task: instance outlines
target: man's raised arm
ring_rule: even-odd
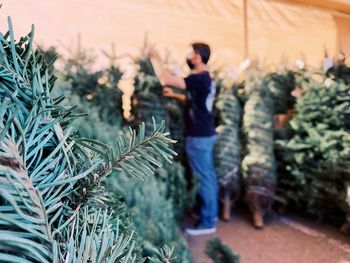
[[[156,74],[160,81],[163,87],[164,86],[169,86],[175,88],[182,89],[186,89],[186,85],[184,79],[180,77],[178,77],[172,74],[165,68],[160,56],[156,49],[154,47],[149,50],[149,56],[150,58]]]

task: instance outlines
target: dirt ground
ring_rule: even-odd
[[[233,215],[232,219],[228,222],[220,221],[217,233],[213,235],[198,237],[185,236],[188,241],[191,250],[196,263],[210,263],[212,262],[204,253],[205,246],[207,241],[215,236],[219,237],[220,239],[240,256],[241,263],[350,263],[350,237],[340,234],[335,227],[323,224],[316,223],[312,220],[294,216],[280,216],[274,215],[272,219],[263,230],[257,230],[253,228],[250,221],[249,214],[245,211],[241,211]]]

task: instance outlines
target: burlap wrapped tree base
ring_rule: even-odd
[[[222,205],[222,218],[225,220],[229,220],[231,217],[231,209],[233,205],[237,200],[239,197],[241,190],[239,186],[240,184],[240,180],[238,170],[238,168],[235,168],[224,176],[224,177],[219,178],[219,199]]]
[[[345,234],[350,234],[350,212],[347,216],[347,219],[345,223],[341,226],[340,231]]]
[[[252,212],[258,212],[262,214],[264,214],[268,211],[270,211],[272,206],[274,194],[274,192],[267,189],[263,187],[256,186],[252,186],[247,190],[246,197],[247,201],[250,208]]]

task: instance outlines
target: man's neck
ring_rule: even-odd
[[[206,64],[199,64],[198,66],[197,64],[193,70],[193,73],[198,73],[196,74],[203,72],[208,71],[208,68]]]

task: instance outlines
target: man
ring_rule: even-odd
[[[186,129],[186,152],[193,175],[199,176],[199,194],[202,202],[200,209],[200,222],[195,227],[186,229],[186,232],[191,235],[197,235],[210,234],[216,232],[218,201],[217,185],[216,176],[213,164],[213,148],[216,138],[214,122],[211,113],[215,95],[215,87],[212,83],[207,64],[211,53],[209,46],[204,43],[193,43],[191,46],[191,51],[186,60],[188,65],[191,70],[191,74],[184,79],[171,74],[164,68],[160,57],[154,48],[150,50],[149,54],[157,75],[163,86],[172,87],[170,88],[164,88],[163,94],[168,97],[176,99],[185,102],[184,118]],[[175,88],[185,90],[185,96],[174,92],[170,89]]]

